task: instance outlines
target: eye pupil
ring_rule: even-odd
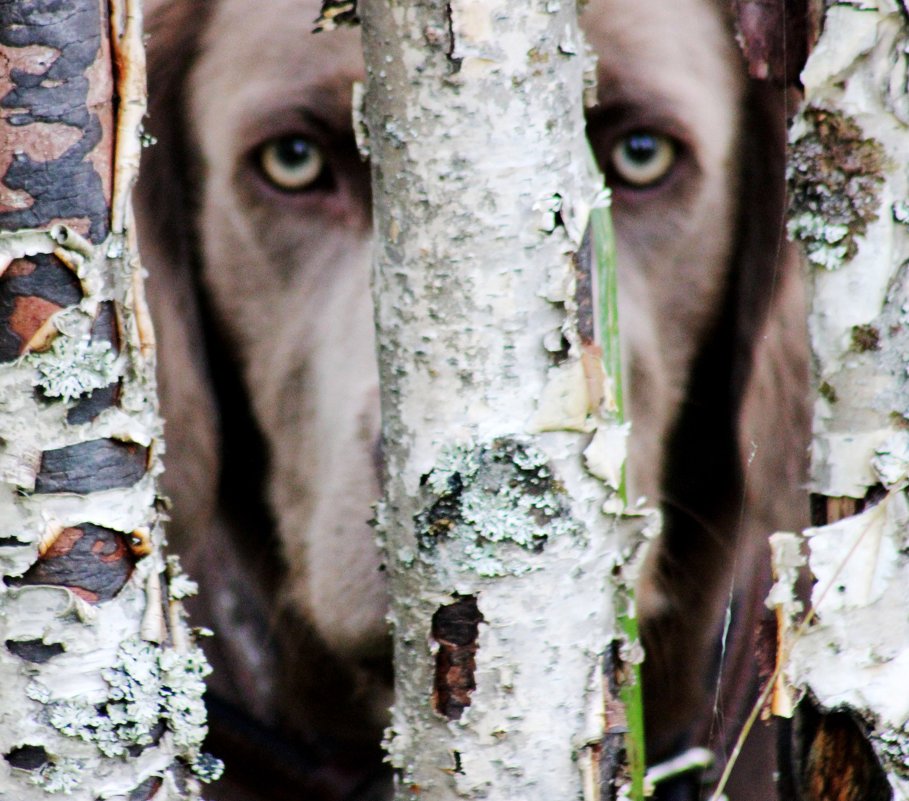
[[[653,187],[660,183],[672,172],[677,160],[677,149],[675,141],[669,136],[646,130],[630,131],[616,142],[611,154],[607,171],[607,178],[623,186],[634,189],[644,189]]]
[[[642,165],[653,159],[657,152],[658,148],[654,135],[643,133],[630,135],[625,144],[625,152],[628,159],[632,162],[638,165]]]
[[[285,135],[268,141],[256,151],[255,159],[258,170],[271,185],[285,192],[302,192],[317,188],[326,182],[326,166],[322,150],[310,140],[300,135]]]
[[[279,140],[275,146],[275,155],[280,161],[289,166],[295,166],[305,161],[311,157],[311,152],[312,148],[308,142],[302,138],[294,136],[295,137],[285,137]]]

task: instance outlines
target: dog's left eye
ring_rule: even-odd
[[[286,135],[269,141],[260,147],[256,154],[257,166],[268,182],[278,189],[287,192],[300,192],[314,187],[323,175],[326,168],[324,155],[319,147],[306,138],[298,135]]]
[[[644,130],[630,132],[616,142],[610,154],[609,161],[608,177],[630,188],[641,189],[657,185],[669,174],[676,162],[677,151],[675,141],[668,136]]]

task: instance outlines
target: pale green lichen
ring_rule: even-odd
[[[85,767],[82,761],[69,758],[57,758],[48,762],[30,776],[30,781],[49,794],[57,794],[70,795],[81,787],[85,777]]]
[[[187,574],[183,572],[178,555],[169,555],[166,560],[167,564],[168,586],[168,595],[171,600],[182,600],[196,595],[198,591],[198,583],[189,578]]]
[[[848,247],[844,241],[849,233],[848,227],[844,225],[829,224],[823,219],[814,214],[805,212],[790,220],[787,225],[787,231],[790,239],[804,241],[809,261],[828,270],[838,269],[847,255]]]
[[[206,712],[202,699],[205,689],[204,678],[212,671],[200,649],[194,647],[183,653],[134,638],[126,641],[120,647],[115,665],[102,671],[102,676],[109,687],[107,699],[96,705],[77,700],[49,702],[49,693],[35,681],[28,687],[29,696],[46,704],[49,724],[62,733],[92,743],[107,757],[127,757],[132,748],[152,745],[160,734],[162,724],[172,733],[175,744],[194,773],[204,781],[214,780],[221,774],[220,762],[199,751],[207,731]]]
[[[876,750],[888,770],[903,778],[909,778],[909,723],[901,729],[889,728],[872,735],[877,746]]]
[[[70,401],[109,385],[118,379],[117,358],[109,341],[92,341],[84,337],[74,337],[61,334],[55,338],[51,348],[45,352],[33,353],[25,357],[25,361],[37,370],[35,385],[41,388],[45,396]]]
[[[552,538],[565,535],[581,536],[582,531],[572,516],[567,493],[553,477],[546,455],[532,446],[512,438],[503,437],[486,444],[474,446],[456,446],[443,450],[438,465],[423,478],[422,484],[429,496],[424,511],[416,517],[418,542],[424,555],[430,554],[442,542],[459,548],[458,564],[463,568],[487,577],[509,574],[516,575],[535,569],[530,555],[541,552]]]

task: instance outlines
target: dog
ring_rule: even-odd
[[[210,692],[215,743],[228,759],[227,783],[210,798],[382,798],[385,779],[377,746],[391,698],[384,570],[369,522],[381,475],[377,378],[369,282],[371,239],[369,170],[358,154],[351,122],[351,92],[364,71],[356,28],[313,33],[316,0],[154,0],[147,7],[150,106],[147,127],[157,143],[145,151],[137,199],[140,238],[159,345],[159,383],[167,437],[165,489],[172,500],[170,542],[201,585],[192,618],[219,635],[205,646],[215,669]],[[658,763],[700,744],[715,750],[720,768],[748,712],[773,649],[754,637],[769,614],[762,605],[769,581],[766,535],[806,524],[807,357],[802,288],[796,255],[783,235],[785,122],[782,90],[748,77],[726,1],[589,0],[581,22],[598,59],[597,103],[588,113],[588,136],[613,193],[624,351],[627,355],[631,417],[630,474],[634,488],[663,510],[664,530],[649,555],[637,598],[647,656],[643,665],[649,762]],[[732,801],[773,798],[773,731],[759,724],[750,737],[727,792]],[[690,774],[657,789],[662,800],[697,798],[708,775]]]

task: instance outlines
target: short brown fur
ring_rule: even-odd
[[[368,279],[370,240],[368,170],[357,158],[350,123],[350,84],[363,72],[356,30],[311,34],[314,0],[155,0],[149,12],[150,129],[159,141],[146,155],[139,195],[141,233],[158,331],[163,404],[168,421],[167,488],[174,502],[171,538],[203,586],[195,621],[216,628],[214,689],[264,727],[296,742],[378,741],[389,696],[384,580],[368,520],[378,489],[376,446],[378,411]],[[766,534],[803,525],[807,503],[802,493],[807,422],[804,312],[796,261],[784,235],[783,159],[785,136],[782,93],[748,78],[724,4],[716,0],[591,0],[583,17],[587,35],[599,56],[599,105],[589,112],[589,135],[600,162],[613,175],[610,157],[622,135],[639,130],[664,132],[676,140],[677,160],[665,181],[645,191],[616,185],[614,217],[619,242],[621,315],[630,375],[633,486],[663,507],[667,526],[639,589],[647,653],[645,672],[649,757],[655,762],[699,742],[727,751],[757,686],[753,639],[768,579]],[[264,180],[255,156],[263,142],[288,134],[302,135],[320,147],[332,172],[332,185],[300,193],[279,193]],[[767,801],[772,795],[772,742],[762,730],[730,791],[731,801]],[[722,648],[724,615],[731,602],[733,626]]]

